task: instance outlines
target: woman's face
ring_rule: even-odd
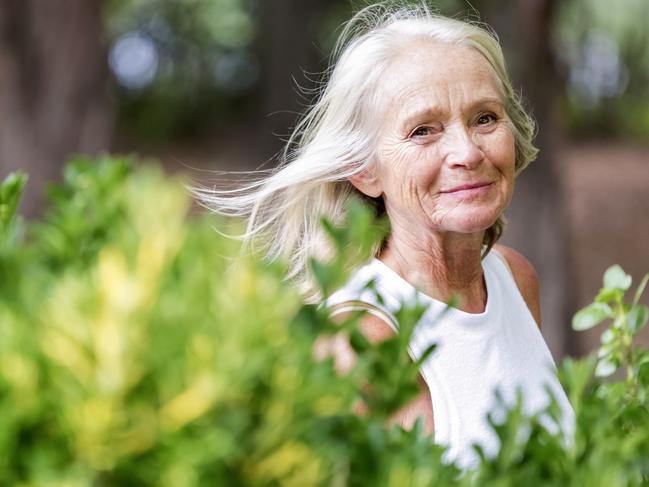
[[[398,226],[410,230],[427,228],[436,232],[476,233],[485,230],[493,224],[510,201],[514,182],[515,149],[513,133],[503,105],[499,81],[487,61],[476,51],[470,48],[438,43],[428,40],[421,40],[412,43],[393,63],[378,87],[378,99],[382,105],[378,113],[380,129],[376,153],[378,158],[369,193],[382,194],[394,232]]]

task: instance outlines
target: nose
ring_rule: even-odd
[[[456,127],[455,129],[447,131],[446,144],[446,162],[452,166],[460,166],[469,169],[477,167],[484,160],[484,154],[480,147],[475,143],[466,127]]]

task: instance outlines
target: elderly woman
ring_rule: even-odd
[[[397,415],[405,427],[421,416],[436,442],[449,446],[449,457],[465,467],[477,461],[471,445],[479,442],[488,454],[497,451],[497,440],[484,418],[496,407],[495,390],[510,404],[522,389],[525,410],[532,414],[548,404],[548,387],[563,411],[562,431],[570,431],[573,411],[554,373],[552,357],[540,333],[539,286],[534,268],[520,253],[496,243],[504,228],[502,213],[510,201],[516,176],[535,158],[537,151],[532,144],[535,127],[510,83],[499,44],[492,34],[477,25],[435,15],[423,7],[393,7],[385,3],[363,9],[348,23],[339,42],[330,75],[318,99],[297,126],[277,170],[234,192],[212,192],[202,195],[209,205],[221,213],[248,216],[247,241],[262,235],[268,240],[267,257],[288,256],[291,275],[312,298],[314,290],[307,269],[307,256],[326,256],[329,244],[318,223],[321,215],[334,222],[343,222],[346,201],[359,196],[369,199],[389,220],[392,229],[371,260],[357,267],[348,283],[325,301],[337,314],[364,308],[369,312],[360,326],[371,340],[381,340],[398,330],[395,312],[400,303],[415,299],[428,305],[409,346],[415,359],[432,343],[438,343],[437,351],[422,365],[420,395]],[[341,363],[350,358],[350,347],[339,341],[333,350]],[[459,297],[458,304],[437,321],[438,316],[452,297]],[[376,292],[366,291],[368,281],[374,280]]]

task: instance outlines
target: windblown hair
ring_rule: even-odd
[[[387,1],[364,8],[345,24],[335,48],[325,81],[314,104],[307,110],[288,140],[276,170],[259,174],[251,181],[236,189],[222,190],[204,187],[195,189],[195,194],[203,205],[220,214],[247,218],[247,228],[240,238],[271,260],[281,257],[287,259],[289,269],[288,278],[295,280],[309,300],[318,298],[308,268],[308,257],[327,258],[331,251],[330,244],[319,223],[322,216],[335,224],[344,224],[346,203],[353,198],[366,198],[347,179],[367,169],[376,163],[375,151],[377,130],[372,123],[372,115],[380,105],[375,101],[378,83],[384,72],[410,42],[423,38],[474,48],[488,61],[500,81],[506,110],[515,139],[515,167],[517,175],[535,158],[538,152],[532,143],[536,127],[509,81],[501,48],[495,35],[477,22],[456,20],[436,14],[423,2],[419,6],[406,5],[402,2]],[[505,222],[501,216],[486,232],[484,237],[485,255],[503,233]],[[381,197],[372,201],[379,214],[385,211]],[[373,254],[378,255],[380,247],[378,243]]]

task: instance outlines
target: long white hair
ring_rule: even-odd
[[[385,70],[407,44],[422,37],[475,49],[489,62],[500,81],[507,112],[515,139],[515,165],[517,174],[536,157],[537,150],[532,143],[535,133],[535,122],[524,110],[520,97],[513,89],[507,73],[501,48],[495,35],[477,22],[456,20],[435,13],[423,3],[417,6],[405,5],[401,2],[387,1],[366,7],[357,13],[345,24],[334,50],[326,78],[314,104],[307,109],[288,140],[277,167],[269,172],[259,172],[247,183],[233,189],[195,188],[195,195],[204,206],[222,215],[247,218],[246,230],[240,237],[246,245],[262,252],[269,259],[286,258],[288,265],[288,277],[299,285],[308,300],[319,299],[308,269],[308,257],[327,258],[331,251],[329,242],[320,225],[322,216],[335,224],[344,224],[346,205],[351,198],[366,198],[347,179],[374,164],[377,128],[371,122],[378,117],[371,116],[380,105],[375,98],[378,83]],[[484,243],[488,251],[504,231],[504,221],[502,217],[485,232]],[[378,214],[385,211],[380,197],[373,201]],[[377,245],[373,253],[378,254],[381,245]]]

